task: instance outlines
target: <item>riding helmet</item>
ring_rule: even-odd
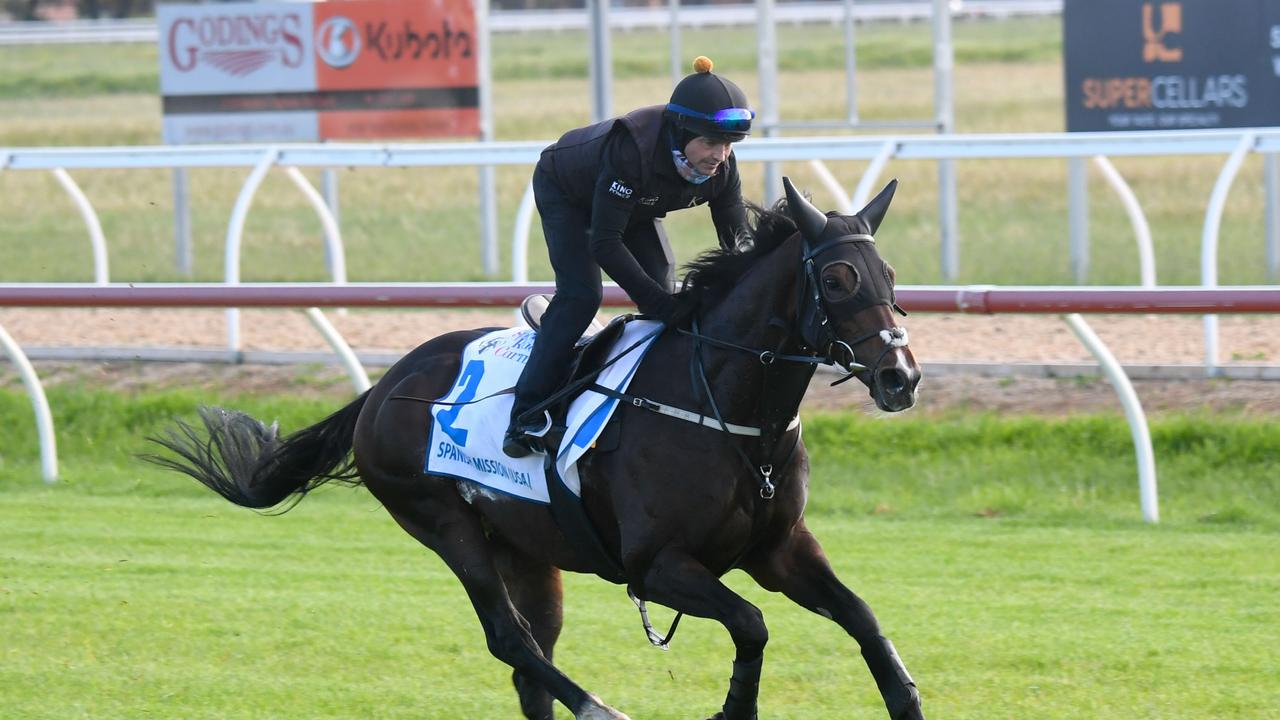
[[[731,142],[741,141],[749,135],[754,112],[750,110],[745,93],[733,82],[711,72],[714,63],[708,58],[701,55],[694,60],[694,72],[680,81],[674,89],[664,115],[679,133],[682,147],[696,135]]]

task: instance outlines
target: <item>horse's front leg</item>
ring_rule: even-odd
[[[764,648],[769,637],[760,610],[732,591],[702,565],[682,551],[669,548],[657,553],[645,574],[640,596],[689,615],[717,620],[728,630],[736,649],[729,689],[721,711],[712,720],[754,720],[757,716],[757,703]]]
[[[537,684],[572,711],[576,720],[629,720],[626,715],[604,704],[599,698],[580,687],[553,665],[532,633],[534,627],[515,607],[499,568],[494,547],[480,519],[452,489],[441,494],[432,480],[423,480],[403,495],[385,491],[378,496],[394,519],[412,536],[437,553],[460,580],[482,625],[490,653],[514,669],[523,710],[528,718],[540,720],[551,716],[546,704],[532,685]],[[550,652],[552,637],[541,630],[542,641]],[[549,571],[542,579],[550,592],[551,576]],[[538,607],[536,603],[521,602],[527,610]],[[546,599],[558,605],[559,595]]]
[[[835,575],[820,545],[801,521],[781,543],[755,553],[741,566],[765,589],[781,592],[798,604],[839,624],[858,644],[893,720],[924,720],[918,690],[891,642],[881,634],[879,625],[870,607],[842,583]]]

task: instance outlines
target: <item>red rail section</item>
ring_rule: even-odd
[[[1133,313],[1148,314],[1280,313],[1280,287],[1167,287],[1154,289],[1127,287],[971,287],[903,288],[897,293],[900,304],[906,309],[927,312],[986,314]]]
[[[109,285],[16,283],[0,285],[0,307],[496,307],[515,307],[527,294],[554,292],[552,284],[470,283],[356,284],[252,283],[237,285],[215,284],[113,284]],[[1137,313],[1150,314],[1280,313],[1280,287],[1168,287],[1153,289],[1126,287],[1055,287],[934,286],[899,288],[898,301],[908,311],[983,314]],[[605,287],[605,304],[624,307],[630,303],[619,287]]]

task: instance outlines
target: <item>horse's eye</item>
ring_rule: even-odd
[[[827,301],[834,302],[846,299],[856,293],[859,283],[859,277],[857,271],[850,263],[841,261],[832,263],[823,268],[821,279],[823,294]]]

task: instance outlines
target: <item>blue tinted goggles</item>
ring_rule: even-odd
[[[755,116],[755,111],[745,108],[727,108],[711,114],[704,113],[673,103],[668,103],[667,109],[678,114],[709,121],[717,128],[723,131],[741,133],[750,132],[751,122]]]

